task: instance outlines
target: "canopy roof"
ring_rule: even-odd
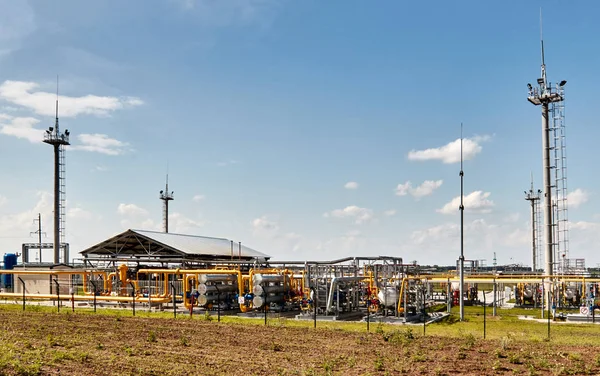
[[[255,259],[266,260],[269,256],[248,247],[234,243],[232,252],[232,241],[224,238],[218,238],[178,234],[130,229],[80,252],[85,258],[98,256],[110,258],[137,257],[146,258],[150,257],[158,259],[179,259],[183,261],[204,260],[228,260],[232,259],[251,260]]]

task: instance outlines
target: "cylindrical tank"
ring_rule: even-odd
[[[237,275],[233,274],[199,274],[198,277],[198,281],[201,283],[205,283],[211,281],[237,281]]]
[[[397,304],[398,298],[398,292],[396,288],[392,287],[386,287],[381,289],[377,295],[381,305],[391,307],[389,306],[394,306]]]
[[[253,287],[253,291],[254,295],[263,295],[264,293],[268,294],[273,293],[280,293],[284,292],[284,286],[279,285],[271,286],[266,286],[254,285]]]
[[[6,270],[10,270],[14,269],[14,266],[17,265],[17,255],[12,253],[7,253],[9,254],[4,254],[3,261],[3,269]],[[2,279],[3,285],[7,288],[12,288],[13,286],[13,275],[11,274],[4,274]]]
[[[564,292],[564,296],[565,298],[570,300],[571,298],[572,300],[575,295],[575,293],[573,289],[567,288]]]
[[[283,275],[273,274],[254,274],[253,277],[253,284],[257,285],[266,282],[283,282],[284,278]]]
[[[283,295],[269,295],[265,298],[261,296],[255,296],[253,299],[253,306],[256,308],[262,307],[265,303],[266,299],[266,303],[280,303],[284,301],[284,299]]]
[[[523,296],[526,298],[531,298],[533,295],[533,289],[531,285],[525,285],[523,293]]]
[[[234,292],[237,290],[237,286],[235,285],[220,284],[214,285],[208,285],[204,283],[200,283],[198,286],[198,292],[201,294],[215,293],[213,294],[222,293]]]

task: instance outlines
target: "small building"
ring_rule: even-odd
[[[228,239],[151,231],[129,229],[106,240],[80,252],[85,266],[93,267],[102,266],[115,267],[118,263],[155,264],[160,264],[161,266],[176,265],[183,267],[190,267],[213,264],[226,263],[243,263],[250,264],[254,262],[263,263],[269,260],[270,256]]]
[[[22,293],[24,284],[26,294],[55,294],[59,285],[59,291],[61,295],[66,295],[70,293],[72,287],[77,285],[78,281],[73,275],[67,274],[49,274],[49,272],[56,271],[68,271],[73,270],[73,267],[65,264],[41,264],[34,266],[20,267],[18,266],[14,268],[14,293]],[[36,274],[38,272],[41,274]]]

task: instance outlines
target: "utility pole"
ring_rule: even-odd
[[[42,235],[43,233],[45,237],[46,236],[46,232],[42,232],[42,226],[41,213],[38,213],[38,218],[34,220],[34,224],[37,220],[38,224],[38,230],[34,232],[30,232],[30,235],[38,234],[39,246],[39,252],[36,256],[36,262],[42,263],[41,262],[42,242]]]
[[[533,177],[532,175],[531,186],[530,191],[525,191],[525,200],[529,201],[531,206],[531,212],[532,246],[532,267],[531,269],[533,273],[537,272],[538,267],[537,260],[537,247],[539,246],[537,243],[537,204],[540,199],[542,191],[540,190],[534,191]]]

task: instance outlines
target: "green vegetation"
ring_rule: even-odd
[[[539,317],[540,310],[512,309],[498,309],[496,318],[491,316],[492,310],[487,310],[487,339],[483,340],[483,311],[481,307],[465,307],[466,321],[459,322],[455,310],[451,319],[428,325],[424,337],[421,325],[385,324],[377,321],[371,322],[371,333],[366,333],[366,322],[319,321],[314,331],[312,322],[269,316],[265,327],[263,317],[250,319],[223,315],[219,324],[211,314],[179,315],[174,320],[172,312],[150,312],[138,310],[134,319],[130,310],[99,309],[76,308],[75,314],[64,308],[58,314],[55,307],[29,306],[23,314],[21,305],[4,305],[0,306],[0,318],[4,324],[0,331],[0,375],[32,375],[53,373],[72,374],[235,374],[242,368],[248,374],[314,375],[413,374],[446,375],[462,373],[481,374],[509,373],[536,375],[563,374],[597,374],[600,370],[597,339],[600,334],[600,325],[551,322],[551,338],[547,339],[547,321],[521,320],[518,316]]]

